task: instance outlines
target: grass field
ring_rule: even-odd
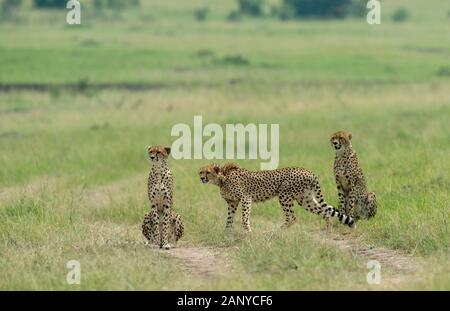
[[[149,1],[121,13],[118,18],[96,17],[87,8],[82,9],[82,26],[65,25],[65,11],[41,12],[26,7],[18,14],[19,20],[0,22],[0,86],[13,86],[12,91],[0,91],[0,289],[109,289],[255,289],[259,290],[342,289],[450,289],[450,194],[450,40],[450,4],[443,1],[397,0],[382,3],[382,25],[370,27],[364,20],[283,22],[269,17],[227,23],[226,16],[235,6],[234,1]],[[187,272],[176,258],[144,248],[139,227],[147,209],[146,179],[150,166],[146,154],[146,145],[169,144],[176,138],[170,136],[172,126],[180,122],[192,125],[194,115],[202,115],[204,123],[276,123],[280,125],[280,166],[304,166],[319,175],[327,202],[338,204],[332,168],[334,156],[328,137],[341,128],[351,131],[370,190],[376,192],[380,210],[373,220],[360,222],[354,231],[335,224],[333,231],[341,236],[357,238],[368,247],[387,248],[409,256],[422,267],[410,275],[400,275],[401,281],[369,285],[366,281],[368,259],[310,237],[325,235],[323,220],[296,207],[299,223],[285,231],[278,229],[284,218],[276,200],[254,206],[251,217],[253,232],[245,236],[236,217],[233,239],[225,239],[226,206],[215,187],[201,184],[196,170],[208,160],[169,160],[175,180],[175,208],[182,216],[187,230],[179,247],[213,247],[220,251],[234,269],[221,278],[209,278]],[[67,260],[80,260],[82,272],[81,285],[66,285]],[[402,23],[395,23],[389,18],[400,6],[408,9],[411,18]],[[193,10],[208,4],[210,13],[206,22],[195,21]],[[24,90],[17,87],[29,83],[45,85],[47,91]],[[261,161],[241,160],[240,165],[257,170]],[[386,280],[399,273],[387,267],[381,271]],[[94,87],[105,83],[112,84],[106,89]],[[73,90],[58,86],[63,84],[74,85]],[[141,90],[132,89],[133,85],[146,86]]]

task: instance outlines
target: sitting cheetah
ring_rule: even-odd
[[[183,232],[183,226],[181,218],[178,214],[172,212],[173,198],[173,179],[172,174],[168,166],[168,158],[170,151],[169,147],[156,146],[152,147],[148,147],[148,152],[152,165],[148,180],[148,195],[151,205],[151,212],[145,215],[142,230],[143,234],[149,241],[149,245],[156,245],[165,249],[170,249],[169,238],[174,235],[176,241],[180,238]]]
[[[161,227],[160,225],[159,235],[160,239],[158,240],[154,236],[155,228],[155,224],[153,220],[159,216],[152,214],[157,213],[156,208],[154,210],[150,212],[145,214],[144,219],[142,226],[142,232],[143,234],[149,242],[159,246],[163,244],[161,237],[162,237],[161,231]],[[169,233],[168,242],[172,245],[176,245],[176,243],[182,236],[184,231],[184,227],[180,215],[171,211],[169,218]]]
[[[375,193],[371,192],[367,192],[366,184],[362,170],[359,165],[356,152],[352,147],[351,140],[353,135],[349,132],[344,131],[340,131],[333,134],[331,138],[331,143],[335,150],[334,172],[339,198],[339,207],[344,213],[353,217],[357,220],[361,218],[367,219],[375,216],[377,209],[377,205]]]
[[[210,183],[219,186],[221,195],[228,205],[228,214],[226,228],[228,233],[231,231],[234,215],[240,202],[242,205],[242,216],[243,226],[246,231],[251,231],[249,217],[252,203],[265,201],[277,196],[285,214],[285,221],[282,227],[288,227],[296,221],[293,209],[293,200],[297,201],[301,206],[314,213],[321,215],[326,221],[326,227],[328,232],[330,229],[331,217],[337,217],[341,223],[353,227],[354,223],[353,219],[340,212],[325,202],[321,190],[318,179],[315,175],[306,169],[294,167],[273,170],[253,172],[239,167],[237,164],[231,163],[221,167],[213,164],[202,167],[199,172],[202,183]]]

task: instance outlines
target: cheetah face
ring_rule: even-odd
[[[342,131],[340,131],[333,134],[330,140],[333,147],[336,151],[347,148],[347,147],[351,146],[350,139],[351,141],[352,135],[350,132]]]
[[[151,162],[154,163],[159,163],[164,161],[167,160],[170,153],[171,149],[170,147],[156,146],[149,146],[148,149],[148,154]]]
[[[211,164],[200,168],[199,172],[199,176],[202,183],[211,183],[215,184],[217,183],[219,178],[220,169],[219,165]]]

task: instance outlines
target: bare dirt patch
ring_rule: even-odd
[[[206,247],[185,246],[179,245],[178,247],[167,250],[157,250],[160,252],[168,255],[178,260],[186,272],[205,278],[217,278],[225,276],[228,273],[232,271],[232,266],[220,248]]]
[[[399,251],[380,247],[374,247],[364,242],[361,237],[356,237],[349,234],[329,233],[314,231],[309,234],[312,238],[326,244],[337,247],[343,251],[347,251],[356,256],[367,258],[367,260],[377,260],[381,265],[382,271],[387,268],[390,273],[383,273],[383,283],[387,285],[397,285],[401,283],[407,282],[416,277],[421,268],[420,259],[406,254]]]

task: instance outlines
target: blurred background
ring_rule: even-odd
[[[450,19],[449,4],[445,1],[394,0],[381,2],[382,12],[381,25],[369,25],[366,21],[366,0],[227,0],[223,1],[209,0],[166,1],[112,0],[81,1],[81,25],[67,25],[66,20],[66,0],[2,0],[0,17],[2,38],[0,82],[4,84],[15,83],[77,83],[81,86],[91,83],[141,83],[149,85],[188,85],[239,82],[254,83],[331,80],[401,81],[449,77],[449,69],[447,48]]]

